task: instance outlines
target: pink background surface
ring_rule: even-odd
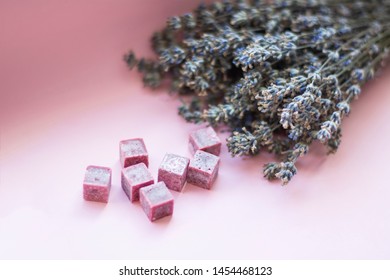
[[[152,32],[162,27],[167,16],[185,12],[195,7],[198,1],[103,0],[57,1],[44,0],[26,1],[1,0],[0,6],[0,258],[7,259],[151,259],[172,259],[386,259],[390,258],[390,186],[389,182],[390,128],[390,77],[389,72],[364,90],[362,97],[352,105],[352,115],[343,122],[343,142],[337,154],[327,157],[319,145],[298,163],[299,173],[287,187],[281,187],[279,183],[269,183],[261,177],[261,165],[273,158],[266,154],[250,159],[231,158],[224,145],[222,149],[220,175],[211,192],[187,184],[183,193],[174,193],[176,201],[174,217],[153,223],[149,222],[138,203],[130,204],[120,187],[120,168],[118,158],[118,144],[121,139],[143,136],[150,154],[150,170],[156,179],[158,165],[166,152],[189,156],[187,148],[188,133],[197,126],[184,122],[175,112],[179,102],[164,91],[153,92],[143,88],[139,75],[128,71],[122,60],[123,53],[131,48],[141,55],[150,55],[149,38]],[[113,185],[108,205],[82,201],[82,181],[86,166],[91,164],[113,167]],[[228,134],[219,134],[224,139]]]

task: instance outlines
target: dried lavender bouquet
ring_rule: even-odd
[[[135,67],[142,73],[144,85],[154,88],[159,87],[163,79],[169,78],[171,87],[184,101],[178,112],[188,121],[196,123],[207,122],[212,125],[223,125],[229,127],[231,135],[227,140],[228,149],[233,156],[254,155],[263,150],[276,154],[282,159],[279,163],[272,162],[265,165],[263,171],[266,178],[271,179],[278,178],[286,185],[297,172],[295,164],[298,159],[307,153],[313,141],[318,140],[328,147],[329,153],[334,153],[340,145],[342,119],[349,114],[351,102],[359,96],[363,84],[374,76],[381,67],[389,53],[390,39],[390,1],[383,0],[365,1],[341,0],[308,0],[262,1],[229,0],[208,5],[201,5],[191,13],[169,18],[165,29],[152,35],[152,46],[159,59],[137,58],[132,51],[123,56],[130,69]]]

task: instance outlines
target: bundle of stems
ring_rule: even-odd
[[[329,153],[336,152],[341,142],[341,120],[350,113],[350,103],[360,95],[362,85],[375,76],[388,57],[390,44],[390,0],[361,1],[343,0],[288,0],[266,1],[227,0],[207,5],[201,5],[190,13],[169,18],[166,27],[152,36],[152,47],[159,58],[153,59],[137,58],[131,50],[123,57],[131,70],[134,66],[142,73],[144,85],[154,88],[159,87],[163,79],[169,78],[172,91],[178,92],[183,102],[178,111],[187,121],[196,123],[207,122],[212,126],[223,125],[229,128],[231,135],[227,140],[228,151],[234,156],[253,155],[266,151],[276,154],[281,161],[266,164],[263,168],[264,176],[269,179],[280,179],[283,185],[287,184],[297,172],[296,161],[308,152],[311,144],[317,140],[327,146]]]

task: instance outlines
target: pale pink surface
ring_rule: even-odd
[[[315,149],[298,165],[299,173],[287,187],[265,181],[260,172],[262,164],[273,159],[267,154],[251,159],[233,159],[222,146],[220,174],[211,191],[188,185],[182,193],[175,193],[175,212],[172,218],[150,223],[138,203],[130,204],[120,186],[120,164],[118,158],[118,141],[141,136],[147,143],[152,174],[156,179],[158,166],[166,152],[188,156],[188,133],[197,127],[186,123],[176,113],[178,101],[163,91],[151,92],[143,87],[138,75],[127,70],[120,57],[131,47],[139,54],[150,55],[149,35],[162,26],[167,16],[187,11],[200,1],[100,0],[64,1],[60,0],[11,1],[2,0],[0,7],[0,258],[147,259],[151,258],[238,259],[252,258],[290,259],[355,259],[390,258],[390,185],[389,181],[390,131],[390,73],[365,89],[361,98],[353,104],[351,116],[343,122],[343,142],[336,156],[325,157],[322,148]],[[82,197],[82,182],[86,166],[92,164],[113,167],[112,188],[108,204],[85,202]]]

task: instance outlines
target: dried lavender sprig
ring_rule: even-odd
[[[178,111],[188,122],[207,122],[213,125],[222,124],[231,128],[232,134],[227,140],[228,149],[233,156],[258,154],[262,149],[281,156],[281,162],[267,164],[264,168],[264,176],[269,179],[278,178],[286,185],[297,172],[295,164],[298,159],[307,153],[312,142],[319,140],[329,148],[329,152],[335,152],[340,144],[342,119],[350,113],[350,103],[359,96],[363,84],[372,78],[388,55],[390,43],[390,2],[385,0],[368,1],[302,0],[259,1],[229,0],[208,5],[201,5],[192,13],[170,18],[165,29],[154,34],[151,45],[159,58],[155,61],[136,58],[131,51],[124,57],[130,69],[135,67],[143,74],[145,86],[158,87],[164,77],[170,76],[172,89],[186,96],[193,96],[189,103],[184,102]]]

